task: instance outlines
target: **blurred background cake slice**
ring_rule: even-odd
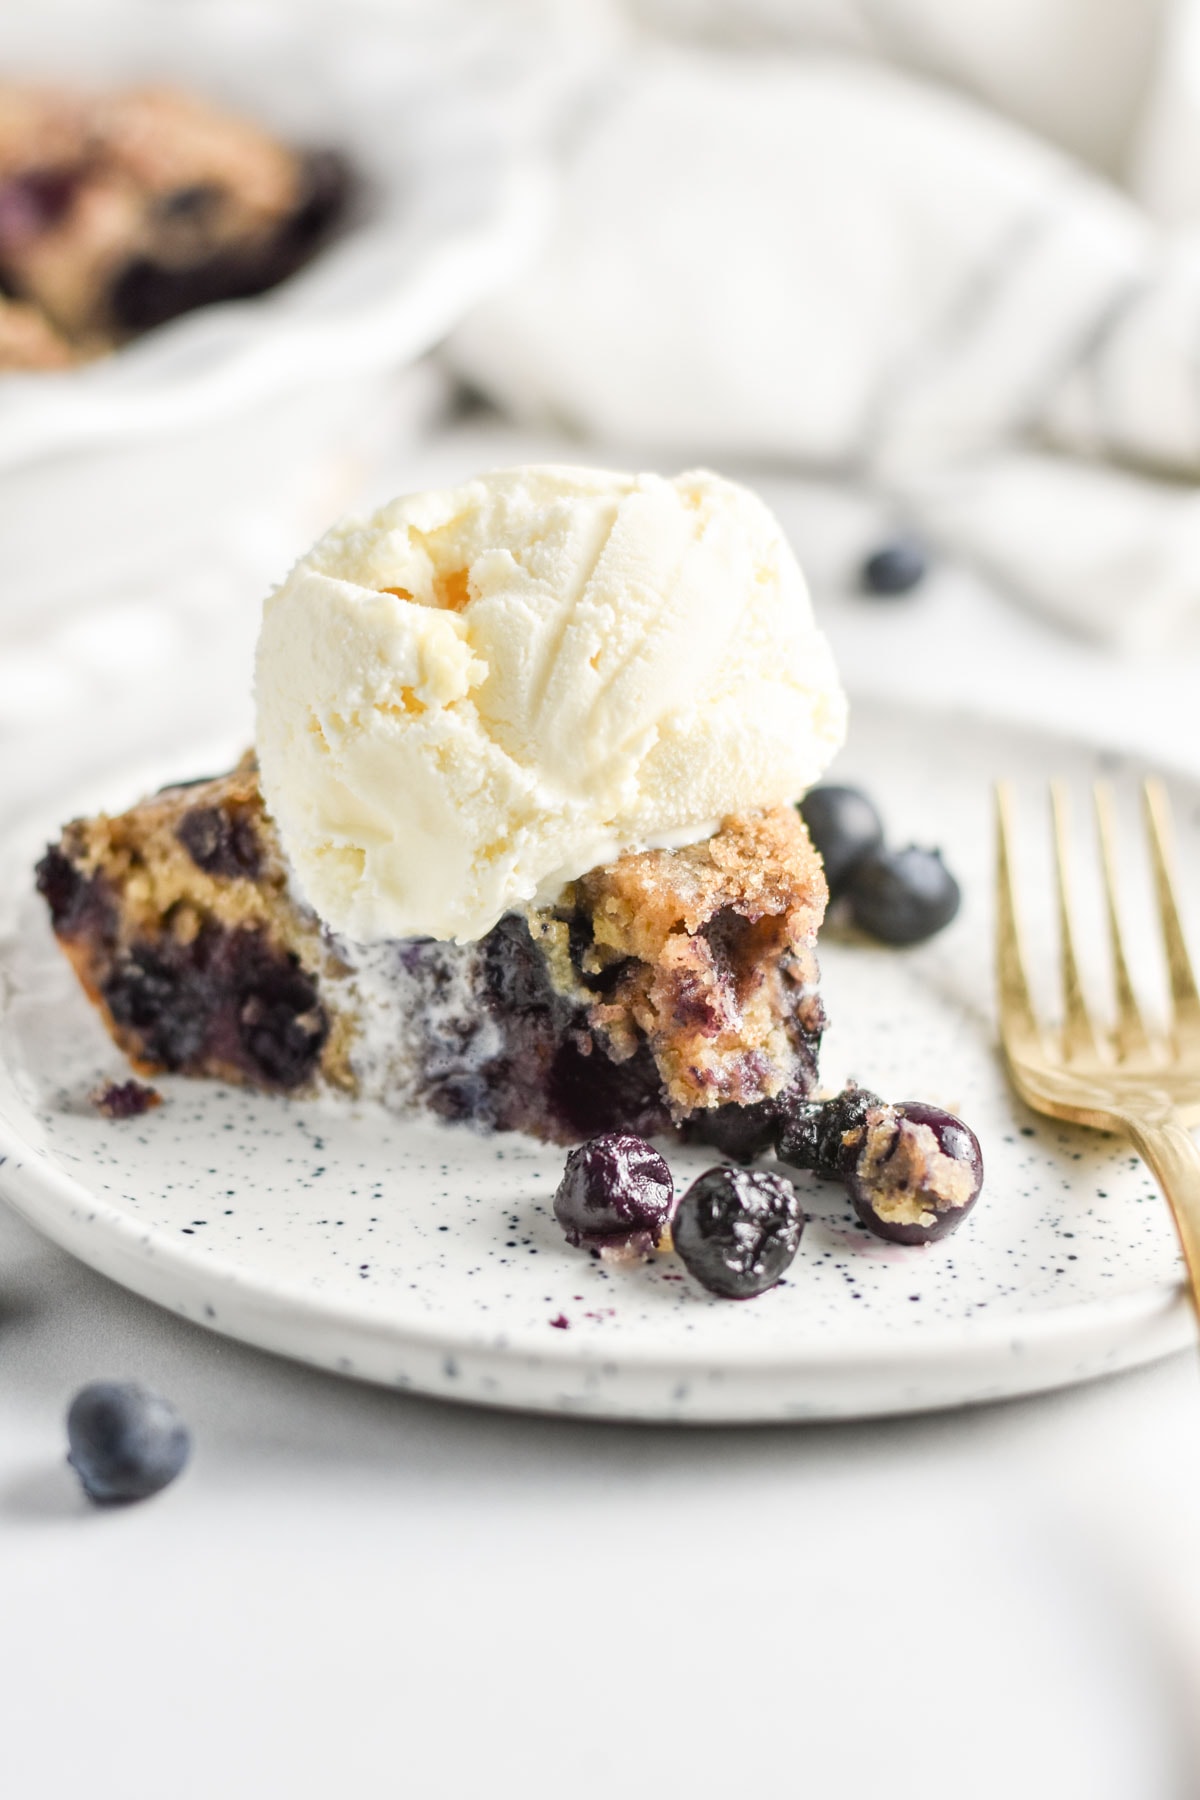
[[[204,303],[259,293],[298,269],[319,245],[344,208],[349,188],[348,167],[334,152],[297,152],[252,123],[177,88],[153,87],[93,93],[0,84],[0,289],[39,313],[49,329],[82,351],[96,353]]]

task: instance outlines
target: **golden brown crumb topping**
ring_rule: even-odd
[[[726,909],[751,923],[767,917],[786,919],[789,941],[796,950],[813,945],[827,899],[822,865],[796,809],[780,807],[727,817],[714,837],[681,849],[631,853],[586,875],[575,885],[574,897],[590,914],[597,943],[614,952],[651,962],[659,959],[672,936],[694,936]]]
[[[275,831],[262,803],[255,761],[248,753],[230,774],[161,790],[119,815],[100,814],[73,822],[64,831],[63,846],[83,874],[102,872],[119,892],[126,915],[134,925],[152,924],[181,905],[204,909],[228,924],[256,923],[295,912],[286,896],[287,874]]]

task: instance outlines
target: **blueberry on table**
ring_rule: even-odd
[[[798,810],[824,866],[831,901],[837,900],[844,891],[855,866],[867,853],[882,847],[884,834],[880,816],[869,798],[857,788],[834,784],[826,784],[814,788],[799,802]]]
[[[947,1236],[961,1224],[978,1197],[983,1182],[983,1161],[977,1137],[960,1118],[926,1103],[910,1101],[871,1110],[847,1184],[859,1221],[876,1236],[905,1245],[927,1244]]]
[[[875,849],[863,856],[854,867],[846,891],[852,921],[858,928],[891,945],[910,945],[927,939],[948,924],[958,912],[962,895],[956,880],[946,867],[939,851],[909,846],[901,850]]]
[[[72,1402],[67,1416],[68,1456],[89,1499],[98,1504],[144,1499],[166,1487],[182,1470],[190,1453],[190,1433],[171,1403],[134,1382],[97,1382],[80,1389]]]
[[[680,1201],[672,1227],[674,1246],[690,1274],[708,1290],[726,1299],[747,1299],[763,1293],[777,1282],[796,1257],[805,1220],[795,1189],[788,1179],[770,1172],[725,1166],[709,1170],[695,1181]]]
[[[858,575],[861,591],[877,597],[893,598],[906,594],[920,584],[928,571],[928,555],[922,543],[912,536],[902,535],[880,546],[863,561]]]
[[[597,1136],[571,1150],[554,1201],[555,1215],[573,1246],[649,1249],[658,1243],[670,1217],[674,1195],[674,1182],[664,1158],[644,1139],[628,1133],[611,1132]]]

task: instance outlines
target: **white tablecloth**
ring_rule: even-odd
[[[0,1209],[0,1791],[16,1800],[235,1800],[416,1797],[803,1794],[851,1799],[1147,1799],[1196,1791],[1200,1745],[1189,1736],[1200,1692],[1200,1368],[1191,1356],[1081,1390],[968,1413],[824,1428],[662,1431],[490,1414],[357,1387],[224,1341],[156,1310],[80,1267]],[[154,591],[9,629],[0,666],[4,807],[55,805],[73,774],[177,745],[184,774],[191,743],[247,731],[249,657],[261,589],[298,547],[266,525],[198,570],[166,572]],[[1200,769],[1196,662],[1127,663],[1070,641],[949,567],[907,602],[870,602],[847,591],[846,574],[882,525],[869,501],[769,479],[761,484],[796,536],[851,689],[863,696],[932,671],[929,706],[969,705],[1110,736]],[[176,1487],[144,1507],[91,1513],[63,1464],[63,1409],[76,1386],[100,1376],[136,1376],[173,1397],[194,1429],[195,1463]],[[557,451],[474,420],[347,482],[375,493]]]

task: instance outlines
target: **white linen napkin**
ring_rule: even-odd
[[[564,162],[558,218],[536,263],[454,332],[448,351],[456,367],[518,417],[679,460],[763,458],[865,478],[899,499],[919,522],[1071,627],[1123,645],[1160,643],[1200,611],[1200,502],[1191,485],[1200,469],[1200,227],[1162,228],[1133,197],[1021,127],[968,100],[880,62],[836,54],[742,55],[658,46],[636,51],[589,111]],[[1170,166],[1161,142],[1146,166]]]
[[[662,34],[729,46],[836,50],[876,58],[943,83],[1025,126],[1094,167],[1115,175],[1126,167],[1151,88],[1163,66],[1164,32],[1177,0],[609,0],[617,14]]]

